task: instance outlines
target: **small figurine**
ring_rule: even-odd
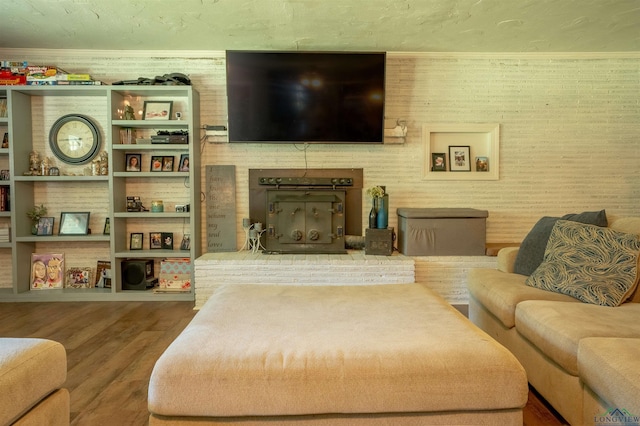
[[[125,108],[124,120],[136,120],[134,110],[130,105],[126,105]]]
[[[102,151],[99,156],[100,166],[100,175],[108,175],[108,154],[106,151]]]
[[[29,174],[32,175],[36,176],[40,174],[40,160],[38,152],[34,151],[31,151],[29,155]]]

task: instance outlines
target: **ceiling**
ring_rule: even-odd
[[[2,0],[0,20],[0,48],[90,49],[107,50],[212,50],[241,49],[286,50],[345,50],[417,52],[640,52],[640,0],[170,0]]]

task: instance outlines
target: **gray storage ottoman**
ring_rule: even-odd
[[[418,256],[466,255],[484,255],[486,243],[486,220],[489,211],[466,208],[398,208],[398,249],[403,255]]]

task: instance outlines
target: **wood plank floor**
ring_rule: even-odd
[[[68,360],[68,376],[65,386],[71,394],[71,424],[84,426],[119,425],[148,425],[147,398],[148,382],[153,366],[160,355],[189,322],[196,313],[191,302],[61,302],[57,303],[0,303],[0,337],[35,337],[46,338],[61,342],[66,348]],[[528,403],[524,413],[524,426],[544,426],[567,425],[565,421],[552,411],[534,391],[530,391]]]

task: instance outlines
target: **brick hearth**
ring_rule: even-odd
[[[195,260],[195,308],[199,309],[211,295],[217,286],[224,284],[270,284],[303,285],[355,285],[415,283],[415,262],[413,258],[398,254],[391,256],[379,256],[365,255],[363,251],[350,251],[346,254],[302,254],[288,255],[284,254],[270,255],[245,251],[222,253],[208,253]]]

